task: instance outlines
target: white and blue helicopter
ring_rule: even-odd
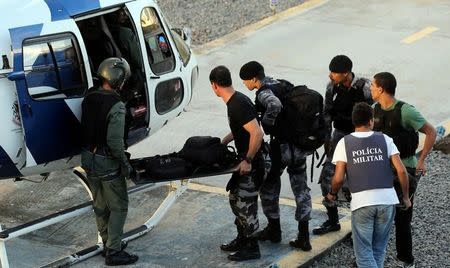
[[[31,175],[41,174],[45,177],[49,172],[77,167],[80,163],[80,135],[81,103],[88,89],[99,84],[96,71],[101,61],[109,57],[123,57],[130,63],[132,70],[131,83],[126,87],[128,133],[127,142],[130,146],[144,139],[165,125],[167,121],[179,115],[189,103],[199,72],[196,58],[190,47],[190,38],[185,30],[170,27],[155,0],[30,0],[26,1],[0,1],[0,8],[3,12],[0,21],[0,53],[3,63],[0,70],[0,165],[0,179],[21,178]],[[90,202],[8,230],[2,230],[0,225],[0,255],[2,267],[9,267],[5,245],[7,240],[91,210]],[[131,232],[127,239],[132,239],[147,232],[157,223],[164,213],[157,212],[140,228]],[[67,262],[72,263],[96,254],[102,249],[100,244],[85,252],[72,255]],[[169,194],[168,199],[164,200],[161,206],[167,209],[187,187],[180,182],[179,187]],[[129,40],[122,40],[116,27],[122,27],[128,32]],[[81,179],[83,174],[75,172]],[[84,187],[90,192],[84,180]]]
[[[88,89],[97,83],[96,71],[100,62],[107,57],[124,57],[132,66],[132,79],[140,81],[128,89],[128,144],[132,145],[158,130],[169,120],[179,115],[190,101],[193,88],[198,76],[198,67],[183,31],[171,29],[154,0],[127,0],[31,0],[27,1],[2,1],[0,7],[3,12],[0,25],[0,54],[4,63],[0,72],[0,158],[0,179],[26,176],[79,166],[81,102]],[[133,55],[139,55],[138,59],[131,59],[130,52],[123,49],[114,25],[120,15],[121,26],[134,34],[135,39],[127,41],[139,51],[133,51]]]

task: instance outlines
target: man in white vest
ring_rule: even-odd
[[[406,209],[412,206],[409,197],[407,172],[399,156],[399,152],[392,139],[383,133],[372,131],[373,125],[373,108],[365,103],[358,103],[353,107],[352,120],[356,131],[347,135],[337,143],[332,162],[336,165],[335,174],[332,180],[331,192],[325,197],[330,200],[335,200],[336,196],[344,181],[344,175],[347,174],[347,179],[352,198],[350,206],[352,213],[352,234],[354,250],[358,267],[383,267],[385,251],[395,214],[395,207],[399,202],[393,186],[394,176],[391,165],[395,168],[403,193],[403,198],[401,205]]]

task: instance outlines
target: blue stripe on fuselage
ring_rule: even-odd
[[[7,178],[18,177],[22,176],[22,175],[13,162],[6,152],[1,146],[0,149],[0,178]]]
[[[62,20],[84,13],[95,10],[100,9],[100,0],[45,0],[45,2],[48,6],[50,10],[52,19],[50,20],[55,21]]]
[[[35,160],[37,164],[41,164],[78,154],[80,150],[80,123],[63,99],[54,99],[43,101],[37,101],[32,99],[28,92],[27,83],[26,79],[19,79],[15,81],[16,85],[19,102],[21,106],[21,113],[26,142],[28,148]],[[10,33],[14,51],[14,72],[23,73],[23,66],[22,43],[24,39],[41,36],[42,24],[10,29]]]

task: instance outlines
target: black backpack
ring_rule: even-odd
[[[277,126],[282,136],[295,145],[302,149],[309,150],[315,150],[324,144],[326,136],[328,132],[323,115],[323,98],[321,94],[314,90],[310,89],[304,85],[294,86],[290,83],[284,80],[279,80],[281,85],[277,90],[273,90],[274,94],[279,98],[283,106],[283,108],[277,119]]]

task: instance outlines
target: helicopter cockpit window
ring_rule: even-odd
[[[183,62],[183,63],[185,67],[188,63],[190,59],[191,55],[191,51],[189,47],[185,42],[178,32],[172,29],[171,30],[172,38],[173,38],[175,45]]]
[[[62,35],[45,37],[35,40],[25,40],[23,47],[23,58],[25,75],[29,93],[32,98],[38,100],[61,98],[73,98],[83,96],[87,88],[87,85],[83,75],[84,69],[80,61],[80,57],[76,39],[72,34],[67,33]]]
[[[172,49],[168,40],[167,35],[156,12],[154,8],[144,8],[141,14],[141,24],[143,31],[145,41],[150,64],[152,71],[156,74],[161,74],[173,71],[175,67],[175,60]]]

